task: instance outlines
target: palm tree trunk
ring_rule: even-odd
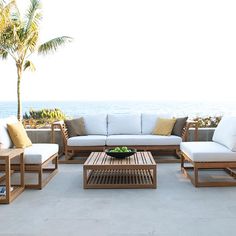
[[[20,122],[22,119],[22,111],[21,96],[21,86],[22,70],[22,65],[18,63],[16,64],[17,68],[17,117]]]

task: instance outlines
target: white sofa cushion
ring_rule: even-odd
[[[135,145],[133,146],[137,145],[141,146],[146,145],[144,146],[159,145],[178,145],[181,143],[182,139],[178,136],[171,135],[171,136],[148,135],[111,135],[107,137],[106,145],[107,144],[108,146],[112,146]]]
[[[215,130],[213,137],[213,141],[223,145],[230,149],[232,151],[236,152],[236,117],[223,117],[218,126]]]
[[[141,114],[108,114],[108,135],[111,135],[116,134],[114,135],[123,134],[141,134]]]
[[[190,159],[196,162],[219,162],[236,161],[236,152],[233,152],[224,146],[218,143],[214,142],[182,142],[180,146],[181,151],[185,153]]]
[[[85,125],[86,133],[89,135],[107,135],[107,115],[105,114],[91,114],[87,115],[83,115]]]
[[[48,160],[50,157],[57,153],[58,153],[59,148],[58,144],[44,143],[39,143],[35,144],[31,144],[33,145],[24,149],[24,160],[25,164],[41,164]],[[15,157],[17,158],[12,159],[11,163],[15,164],[19,164],[19,157]],[[1,160],[0,162],[1,164],[5,161]]]
[[[152,132],[156,124],[158,118],[172,118],[170,114],[166,114],[150,113],[142,113],[141,117],[142,129],[142,134],[152,134]]]
[[[13,144],[8,132],[7,128],[7,124],[17,123],[18,121],[16,117],[14,116],[10,116],[10,117],[2,119],[0,119],[0,140],[1,148],[9,148],[13,147]]]
[[[87,136],[80,136],[72,137],[67,140],[67,145],[70,146],[105,146],[107,136],[103,135],[89,135]]]

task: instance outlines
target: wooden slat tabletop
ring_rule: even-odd
[[[7,157],[12,158],[21,154],[24,152],[24,149],[18,148],[14,149],[0,149],[0,159],[3,158]]]
[[[127,165],[131,166],[148,165],[156,165],[155,161],[153,158],[152,154],[149,152],[138,152],[135,154],[131,156],[124,159],[119,159],[108,156],[105,152],[92,152],[85,163],[84,162],[84,166],[108,166],[106,165],[115,166],[120,166]]]

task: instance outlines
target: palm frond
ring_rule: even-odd
[[[5,1],[4,0],[0,0],[0,9],[3,9],[4,5],[5,5]]]
[[[0,49],[0,58],[4,60],[5,58],[6,60],[8,56],[8,52],[2,49]]]
[[[41,9],[41,5],[40,0],[31,0],[31,3],[28,10],[26,14],[25,31],[26,34],[32,26],[33,24],[33,28],[37,27],[39,22],[42,18],[42,14],[38,11]]]
[[[31,53],[35,51],[36,49],[37,44],[39,35],[37,31],[35,33],[34,31],[28,41],[26,41],[26,43],[28,46],[27,50],[28,49],[29,49]]]
[[[27,60],[24,64],[24,70],[29,69],[34,72],[36,69],[33,63],[32,62],[32,61]]]
[[[16,1],[15,0],[11,0],[9,3],[4,5],[4,1],[3,0],[1,4],[0,5],[0,9],[1,15],[9,20],[19,20],[20,14],[19,10],[16,4]]]
[[[58,48],[58,47],[63,45],[67,43],[72,41],[72,38],[67,36],[63,36],[61,37],[55,38],[39,46],[38,51],[39,54],[43,54],[45,55],[49,53],[50,52],[55,52]]]
[[[9,3],[4,5],[4,2],[1,2],[0,9],[0,32],[2,32],[10,23],[10,15],[12,4],[12,2]]]
[[[15,60],[14,52],[15,52],[17,47],[18,37],[17,32],[20,27],[20,14],[16,4],[15,0],[13,0],[6,4],[4,5],[2,1],[2,3],[0,11],[0,44],[1,48],[5,50],[8,53],[4,53],[4,57],[5,59],[7,54],[11,55]]]

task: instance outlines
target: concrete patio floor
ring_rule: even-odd
[[[17,198],[14,202],[9,205],[0,205],[0,235],[18,235],[39,236],[46,235],[95,236],[145,236],[149,235],[160,236],[202,236],[235,235],[236,209],[236,187],[212,188],[196,188],[180,173],[180,164],[158,164],[158,185],[157,189],[133,190],[84,190],[82,186],[82,165],[76,164],[72,165],[64,164],[59,165],[59,172],[47,186],[42,190],[27,190]]]

